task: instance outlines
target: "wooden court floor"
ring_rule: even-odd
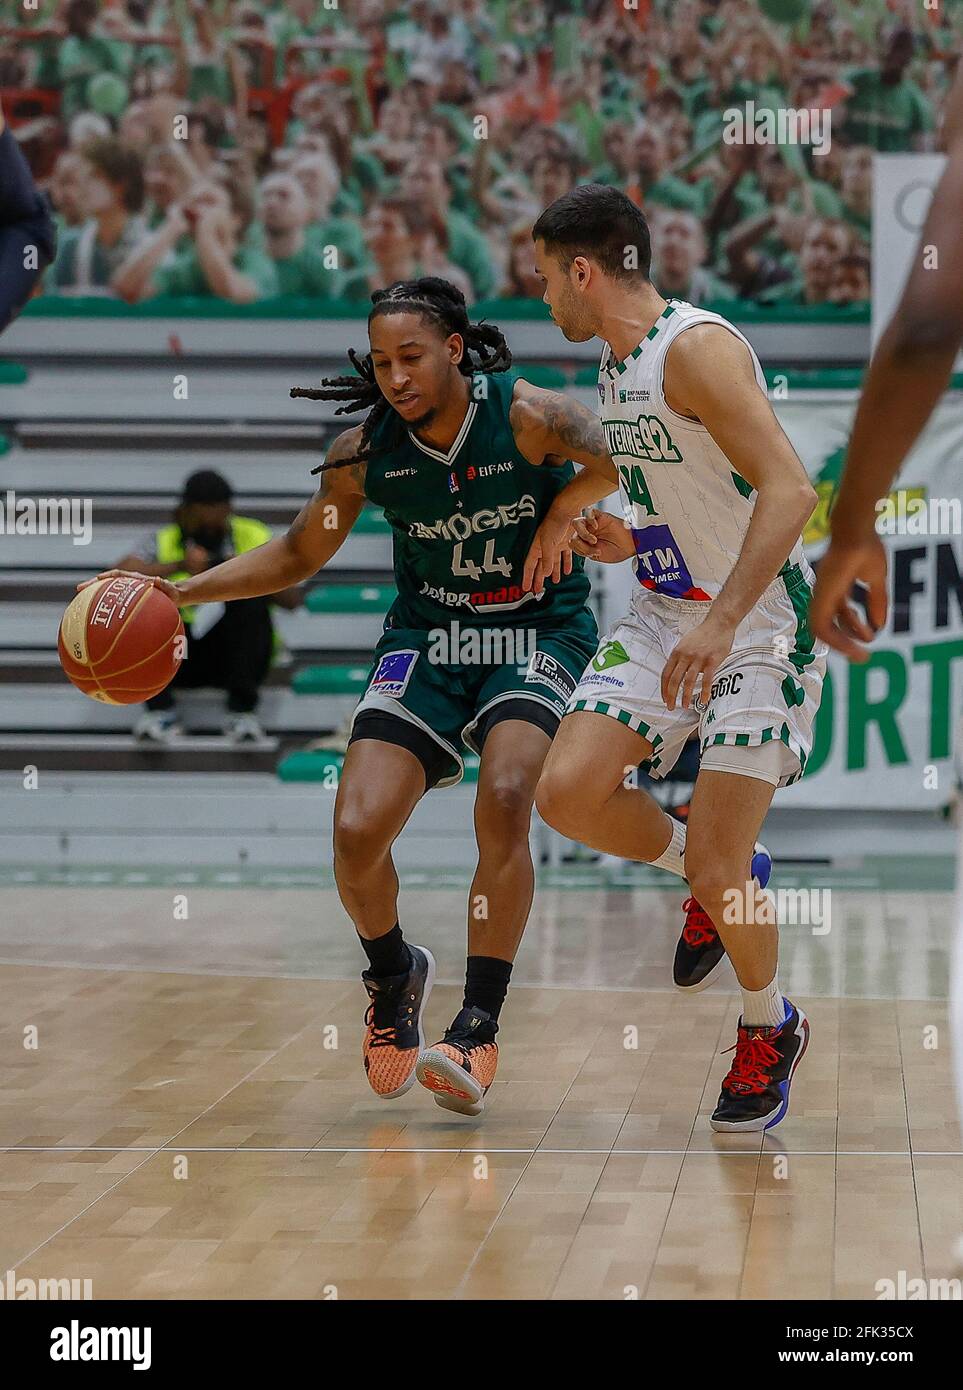
[[[820,937],[801,927],[784,933],[782,985],[809,1013],[814,1038],[795,1083],[791,1115],[770,1137],[713,1135],[707,1123],[734,1040],[738,1001],[729,981],[692,999],[667,988],[679,914],[679,891],[549,888],[539,892],[500,1033],[501,1062],[486,1114],[472,1121],[439,1109],[421,1088],[387,1104],[369,1093],[358,1056],[364,998],[357,947],[331,890],[192,888],[188,920],[174,920],[170,889],[36,887],[5,895],[0,957],[0,1277],[91,1279],[94,1298],[689,1299],[876,1299],[882,1282],[952,1276],[951,1250],[963,1229],[963,1145],[954,1114],[944,996],[953,894],[885,891],[866,884],[834,890],[832,930]],[[439,979],[429,1005],[428,1034],[439,1035],[461,1002],[463,894],[452,888],[406,889],[408,913],[439,960]]]

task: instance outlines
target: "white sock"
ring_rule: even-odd
[[[684,824],[673,817],[669,817],[672,827],[672,834],[669,844],[660,856],[650,862],[656,866],[685,879],[684,858],[686,839],[686,828]]]
[[[758,991],[752,991],[742,988],[743,1004],[742,1023],[746,1026],[762,1026],[777,1027],[782,1025],[785,1020],[785,1009],[783,997],[779,990],[776,975],[768,986]]]

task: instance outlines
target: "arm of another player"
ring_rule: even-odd
[[[522,581],[523,589],[541,593],[548,578],[557,583],[562,575],[571,573],[573,550],[584,556],[590,554],[592,559],[623,559],[633,551],[630,534],[616,517],[594,511],[594,504],[615,490],[607,478],[586,469],[581,469],[556,496],[539,525],[526,558]],[[592,531],[598,530],[595,518],[601,518],[603,527],[610,520],[614,525],[614,530],[628,538],[628,549],[622,554],[598,554],[598,546],[611,537],[598,537],[580,526],[581,512],[587,508],[592,509]]]
[[[856,579],[867,587],[867,612],[876,631],[885,623],[888,609],[885,550],[875,531],[877,501],[888,494],[903,461],[922,430],[947,384],[963,335],[963,257],[958,250],[960,209],[963,205],[963,71],[961,67],[951,95],[944,130],[948,161],[936,190],[902,299],[878,346],[866,376],[848,448],[842,481],[831,515],[831,542],[819,565],[810,623],[813,632],[853,660],[866,661],[869,652],[850,633],[868,643],[875,634],[860,622],[854,623],[849,594]],[[923,253],[932,246],[935,257]]]
[[[582,404],[558,392],[540,389],[521,379],[515,385],[510,418],[517,447],[532,463],[552,466],[570,459],[583,467],[557,495],[541,523],[526,558],[522,587],[540,594],[548,577],[557,582],[563,573],[571,573],[571,542],[573,518],[617,489],[618,476],[610,456],[599,419]]]
[[[317,493],[304,506],[286,533],[194,576],[175,583],[150,575],[155,586],[180,606],[205,602],[226,601],[276,594],[311,577],[334,556],[355,523],[364,503],[364,463],[344,463],[342,467],[324,468]],[[360,444],[361,426],[340,434],[327,452],[326,465],[355,457]],[[122,570],[109,570],[97,576],[98,580],[128,574]],[[78,585],[78,590],[95,581],[90,580]]]
[[[601,492],[597,500],[618,488],[618,475],[607,448],[601,422],[593,412],[576,400],[559,392],[536,387],[520,378],[515,384],[510,412],[510,421],[517,446],[534,465],[563,459],[575,462],[609,482],[608,492]]]
[[[778,573],[797,540],[818,499],[804,469],[757,382],[748,350],[736,336],[719,325],[705,324],[687,329],[669,348],[665,362],[664,393],[671,409],[701,421],[739,474],[757,491],[757,499],[738,559],[703,622],[678,643],[664,669],[661,689],[668,708],[673,708],[680,692],[684,709],[689,707],[699,675],[707,692],[718,666],[730,652],[736,628]]]
[[[15,318],[29,298],[42,271],[54,258],[56,239],[54,225],[45,201],[37,191],[28,165],[11,131],[5,128],[3,113],[0,108],[0,333]]]

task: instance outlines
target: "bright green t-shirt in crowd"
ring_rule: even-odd
[[[158,293],[177,297],[197,296],[206,297],[213,293],[204,274],[195,248],[192,244],[154,272],[153,281]],[[278,295],[278,277],[273,263],[269,257],[255,247],[241,246],[233,258],[233,267],[256,283],[259,298],[269,298]]]
[[[312,246],[306,245],[292,256],[284,258],[272,258],[278,284],[278,292],[284,296],[335,298],[339,297],[342,275],[337,271],[326,267],[323,256]]]
[[[895,153],[911,151],[913,145],[913,136],[934,129],[934,118],[931,105],[919,87],[908,78],[893,84],[884,83],[879,72],[873,69],[863,69],[849,74],[848,81],[855,91],[846,104],[844,134],[848,141],[871,146],[881,152]]]
[[[338,253],[339,270],[355,267],[363,263],[368,257],[361,229],[357,222],[347,218],[331,217],[326,222],[313,224],[306,229],[306,240],[319,254],[323,254],[325,247],[334,246]]]

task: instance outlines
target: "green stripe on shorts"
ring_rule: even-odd
[[[653,753],[663,742],[662,735],[652,734],[651,727],[639,716],[606,702],[587,699],[580,699],[571,705],[571,712],[585,711],[599,713],[616,719],[619,723],[644,737],[652,744]]]

